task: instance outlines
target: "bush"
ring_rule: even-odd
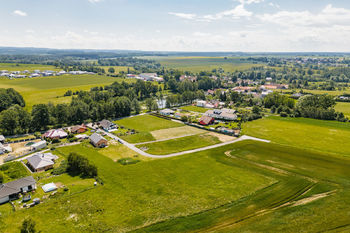
[[[35,228],[36,223],[35,222],[35,221],[30,218],[26,219],[25,219],[22,224],[20,231],[22,233],[33,233],[37,232]]]
[[[55,175],[59,175],[64,173],[67,172],[68,165],[66,160],[63,160],[60,165],[60,166],[54,169],[53,168],[52,174]]]
[[[61,142],[60,141],[60,140],[56,138],[52,139],[52,142],[53,144]]]
[[[5,178],[4,179],[4,175],[1,171],[0,174],[0,184],[3,183]]]
[[[72,175],[79,175],[82,177],[86,177],[90,178],[98,176],[97,175],[97,168],[95,165],[91,164],[90,164],[88,159],[78,154],[74,153],[70,153],[68,157],[68,162],[67,171]]]
[[[287,117],[289,115],[285,112],[281,112],[280,115],[282,117]]]

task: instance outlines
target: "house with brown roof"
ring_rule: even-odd
[[[83,133],[87,131],[87,127],[83,124],[81,125],[79,125],[71,127],[70,131],[72,132],[70,133],[77,134]]]
[[[215,119],[214,118],[209,116],[203,115],[199,120],[199,124],[204,125],[209,125],[213,123],[214,123]]]

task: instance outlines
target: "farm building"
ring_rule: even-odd
[[[71,127],[70,131],[72,132],[70,133],[76,134],[83,133],[87,131],[87,127],[83,124],[81,125],[79,125]]]
[[[171,115],[175,113],[176,112],[170,109],[164,109],[159,112],[161,115],[167,116]]]
[[[105,120],[103,120],[98,123],[99,127],[105,129],[103,130],[109,131],[115,129],[117,129],[117,126],[113,123],[111,121],[107,120],[103,119]]]
[[[47,131],[43,136],[44,138],[59,139],[65,138],[69,135],[62,129],[54,129]]]
[[[2,135],[0,135],[0,143],[4,143],[5,141],[5,137]]]
[[[42,149],[46,147],[47,146],[47,142],[44,140],[37,142],[31,145],[31,150],[34,151]]]
[[[199,124],[204,125],[209,125],[213,123],[214,123],[215,119],[214,118],[209,116],[203,115],[199,120]]]
[[[0,204],[2,204],[13,200],[18,199],[20,193],[31,191],[36,189],[36,183],[35,179],[31,176],[27,177],[3,184],[0,184]]]
[[[232,121],[237,119],[237,115],[235,114],[235,110],[229,109],[223,108],[225,109],[218,110],[220,109],[209,110],[204,114],[207,116],[209,116],[214,118],[217,119]]]
[[[36,172],[45,171],[53,168],[53,166],[55,163],[54,161],[59,158],[57,156],[52,154],[53,153],[37,153],[32,156],[28,158],[27,159],[28,163],[27,163],[29,168],[33,171]]]
[[[104,137],[97,133],[95,133],[90,136],[90,143],[96,147],[100,147],[98,148],[104,147],[108,145],[108,142]]]

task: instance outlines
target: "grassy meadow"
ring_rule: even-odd
[[[129,67],[130,72],[131,71],[135,69],[133,67],[121,66],[99,66],[99,67],[104,69],[106,73],[110,73],[108,71],[109,68],[114,68],[115,70],[115,72],[116,74],[120,72],[123,72],[127,73]]]
[[[33,64],[25,64],[7,63],[0,63],[0,70],[16,71],[20,71],[29,70],[27,71],[33,72],[34,70],[38,70],[42,71],[46,70],[59,71],[63,69],[57,68],[54,66],[49,65]]]
[[[350,102],[337,102],[337,105],[336,103],[335,109],[336,111],[344,113],[345,116],[349,118],[350,118]]]
[[[350,146],[348,146],[350,139],[350,124],[334,121],[326,121],[301,118],[284,118],[272,116],[270,117],[261,119],[256,121],[245,123],[243,126],[243,134],[270,140],[276,143],[294,146],[336,155],[340,155],[350,157]]]
[[[169,140],[150,143],[137,145],[138,148],[147,148],[146,152],[152,154],[157,155],[165,155],[178,152],[190,150],[208,146],[220,143],[221,142],[217,137],[210,135],[206,134],[202,134],[200,135],[196,135],[183,137]]]
[[[219,161],[217,157],[225,157],[224,152],[227,148],[167,159],[154,160],[125,166],[120,165],[90,146],[84,144],[56,149],[60,153],[66,155],[73,151],[85,156],[98,167],[99,176],[105,184],[83,192],[56,198],[30,209],[19,210],[11,214],[0,217],[0,231],[9,233],[18,232],[18,228],[25,217],[30,216],[36,221],[38,230],[48,232],[125,232],[178,217],[187,216],[219,207],[228,203],[234,202],[276,182],[275,179],[223,161]]]
[[[201,107],[195,106],[184,106],[179,108],[187,111],[189,111],[203,113],[204,113],[209,110],[209,109]]]
[[[129,82],[133,80],[128,79],[124,79],[104,76],[92,75],[62,75],[64,76],[42,77],[11,80],[6,78],[0,78],[0,88],[13,88],[21,94],[26,102],[26,108],[29,109],[35,104],[52,102],[56,104],[61,103],[67,103],[71,101],[71,97],[63,97],[67,90],[77,91],[78,90],[90,90],[90,88],[97,86],[102,86],[111,84],[116,81],[124,81]]]
[[[168,120],[149,115],[141,115],[133,117],[127,118],[116,121],[115,123],[125,128],[137,130],[137,133],[132,135],[122,136],[123,139],[131,143],[145,142],[152,141],[156,140],[154,136],[150,133],[153,131],[172,128],[184,126],[183,124]]]
[[[188,71],[192,72],[197,73],[201,71],[212,71],[213,69],[217,69],[221,68],[228,72],[232,72],[240,70],[246,70],[251,68],[255,66],[262,66],[257,64],[248,63],[244,61],[240,60],[240,58],[233,58],[229,57],[226,59],[223,57],[157,57],[153,58],[163,66],[167,68],[171,68],[176,69],[183,71]]]

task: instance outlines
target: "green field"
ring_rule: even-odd
[[[337,105],[336,103],[335,109],[336,111],[344,113],[345,116],[349,118],[350,118],[350,102],[337,102]]]
[[[115,70],[116,75],[117,73],[121,72],[121,71],[126,73],[128,71],[128,67],[130,71],[134,70],[134,68],[133,67],[121,66],[99,66],[99,67],[104,69],[106,73],[108,73],[108,69],[110,68],[114,68]]]
[[[201,134],[203,135],[196,135],[184,137],[163,141],[157,142],[138,145],[136,146],[139,148],[147,148],[147,153],[153,154],[156,155],[165,155],[178,152],[190,150],[208,146],[220,143],[221,142],[217,137],[205,134]]]
[[[163,66],[167,68],[171,68],[176,69],[183,71],[188,71],[192,72],[197,73],[201,71],[212,71],[213,69],[217,69],[222,68],[226,72],[232,72],[240,70],[246,70],[251,68],[255,66],[260,66],[262,65],[249,63],[245,61],[240,60],[240,58],[232,58],[228,57],[226,60],[224,57],[156,57],[151,59],[155,59],[158,62]]]
[[[0,166],[0,171],[4,176],[4,183],[5,183],[30,175],[30,173],[24,166],[21,162],[10,162]]]
[[[133,129],[137,131],[137,133],[132,135],[122,136],[123,139],[131,143],[134,143],[152,141],[157,140],[152,136],[151,132],[157,130],[165,129],[184,126],[183,124],[149,115],[141,115],[139,116],[126,118],[121,120],[116,121],[116,125],[117,124],[124,127],[124,128]]]
[[[46,232],[124,232],[181,216],[187,216],[236,201],[276,182],[275,179],[217,159],[225,156],[223,153],[227,148],[167,159],[155,160],[124,166],[114,162],[91,147],[82,144],[74,146],[56,149],[61,153],[66,154],[76,152],[82,154],[98,167],[99,175],[105,185],[86,191],[68,196],[62,196],[30,209],[17,211],[9,216],[1,217],[0,231],[9,233],[18,232],[18,228],[25,217],[29,216],[37,222],[37,229]]]
[[[54,66],[49,65],[33,64],[25,64],[7,63],[0,63],[0,70],[16,71],[20,71],[29,70],[27,71],[33,72],[34,70],[38,70],[42,71],[46,70],[59,71],[63,69],[57,68]]]
[[[48,77],[28,78],[24,79],[12,80],[5,78],[0,78],[0,88],[13,88],[19,92],[24,98],[26,102],[26,108],[29,109],[35,104],[52,102],[56,104],[59,103],[67,103],[71,101],[71,97],[63,97],[67,90],[77,91],[78,90],[90,90],[90,88],[97,86],[101,86],[108,85],[116,81],[124,81],[129,82],[133,80],[128,79],[124,79],[104,76],[92,75],[64,75],[62,76]]]
[[[195,106],[186,106],[179,108],[187,111],[189,111],[203,113],[204,113],[209,110],[206,108]]]
[[[350,156],[350,146],[348,146],[350,139],[350,124],[334,121],[326,121],[301,118],[284,118],[271,116],[273,117],[270,117],[251,122],[245,123],[243,126],[243,134],[270,140],[277,143],[319,151],[335,155]]]

